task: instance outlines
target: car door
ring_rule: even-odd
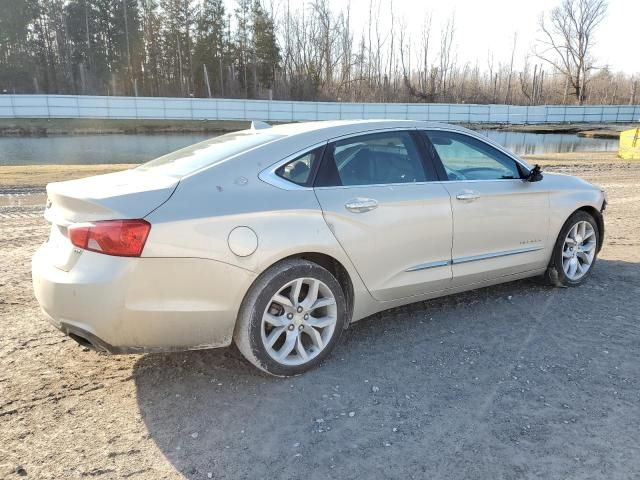
[[[543,181],[537,182],[524,181],[521,177],[527,173],[526,168],[506,153],[478,138],[465,133],[442,130],[427,130],[426,135],[429,149],[437,158],[436,167],[451,198],[453,217],[453,236],[452,259],[453,287],[537,269],[546,266],[550,253],[546,251],[549,217],[549,194]]]
[[[325,220],[338,241],[354,264],[360,276],[374,298],[387,301],[445,289],[449,286],[452,276],[450,261],[452,238],[452,219],[449,194],[437,179],[433,166],[424,162],[424,146],[416,131],[394,130],[337,139],[328,143],[314,186]]]

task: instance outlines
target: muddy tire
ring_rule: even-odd
[[[301,374],[319,365],[330,353],[336,344],[347,320],[346,300],[340,284],[328,270],[312,262],[300,259],[289,259],[277,263],[258,277],[243,300],[234,333],[234,341],[245,358],[259,369],[276,376],[289,376]]]
[[[591,274],[596,261],[600,242],[600,233],[597,221],[589,213],[582,211],[577,211],[570,216],[563,226],[556,241],[550,263],[545,276],[546,281],[552,285],[560,287],[572,287],[582,285]]]

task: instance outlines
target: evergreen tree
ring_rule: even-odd
[[[0,91],[15,92],[38,90],[42,88],[38,83],[36,64],[37,60],[34,55],[35,45],[29,35],[29,29],[38,13],[38,2],[33,0],[0,0],[0,50]]]
[[[210,88],[212,94],[224,94],[225,43],[226,17],[223,0],[204,0],[199,13],[197,27],[197,40],[195,45],[194,62],[197,95],[205,97],[209,95]],[[209,90],[206,84],[205,67],[209,83]]]
[[[276,69],[280,63],[280,53],[276,38],[274,22],[272,18],[266,13],[259,0],[254,0],[252,11],[252,42],[254,75],[257,86],[263,88],[272,89],[275,78]]]
[[[235,38],[233,48],[233,54],[234,60],[233,64],[235,76],[240,84],[244,97],[248,99],[249,93],[249,86],[248,63],[251,56],[250,45],[251,27],[250,23],[251,19],[251,5],[250,0],[239,0],[235,10],[236,27]]]
[[[168,81],[174,87],[170,90],[171,94],[184,96],[193,93],[192,42],[192,34],[195,12],[190,0],[162,0],[161,5],[164,15],[162,25],[162,37],[163,53]]]
[[[163,58],[162,44],[159,40],[163,19],[156,0],[141,0],[142,10],[141,18],[142,28],[143,48],[141,54],[144,74],[142,76],[142,90],[144,95],[153,96],[157,96],[162,95],[161,87],[164,83]]]
[[[118,75],[125,94],[132,95],[136,93],[137,85],[140,80],[141,66],[141,52],[142,40],[141,19],[138,0],[113,0],[112,22],[113,26],[113,44],[114,52],[112,68]]]

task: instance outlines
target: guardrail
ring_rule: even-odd
[[[513,124],[576,123],[627,123],[640,121],[640,105],[589,106],[565,106],[559,105],[529,106],[462,104],[309,102],[226,99],[94,96],[54,95],[0,95],[0,118],[63,118],[197,120],[258,120],[279,122],[348,119],[372,119],[376,118],[420,120],[454,123],[498,123]]]

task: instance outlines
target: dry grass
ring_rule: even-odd
[[[13,185],[44,185],[51,182],[67,180],[108,173],[119,171],[136,166],[131,164],[101,164],[99,165],[35,165],[13,166],[0,166],[0,186]]]
[[[523,155],[522,158],[529,162],[548,163],[558,164],[560,162],[569,162],[573,163],[580,162],[619,163],[617,162],[625,163],[626,161],[619,159],[616,152],[585,151],[583,152],[551,153]]]
[[[9,118],[0,120],[0,136],[35,136],[62,135],[142,133],[207,132],[228,132],[248,128],[250,122],[229,120],[169,120],[147,119],[80,119],[74,118],[64,119]]]

